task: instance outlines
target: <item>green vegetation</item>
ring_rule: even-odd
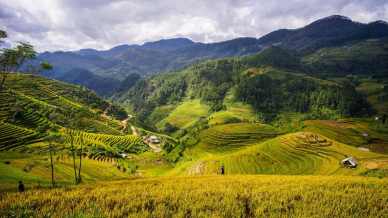
[[[53,70],[49,62],[43,62],[36,68],[24,70],[34,74],[16,73],[27,59],[35,58],[35,52],[30,44],[19,44],[15,49],[6,49],[0,53],[2,76],[0,87],[0,192],[13,192],[18,180],[25,181],[28,191],[23,194],[9,193],[0,197],[0,216],[33,216],[106,217],[138,216],[153,217],[276,217],[291,216],[300,217],[323,216],[381,217],[386,215],[388,163],[388,82],[386,74],[387,39],[354,40],[344,43],[324,37],[322,45],[312,39],[311,44],[298,46],[298,52],[284,49],[287,45],[271,46],[254,55],[202,61],[177,71],[142,78],[136,74],[131,74],[118,86],[118,91],[110,99],[121,106],[100,98],[87,88],[47,79],[36,75],[40,70]],[[75,70],[79,73],[73,79],[85,79],[94,73]],[[341,161],[350,156],[356,163],[348,167]],[[291,38],[292,32],[285,30],[277,33]],[[104,182],[99,181],[124,179],[128,181]],[[323,44],[342,46],[322,48]],[[159,48],[158,43],[147,46]],[[80,53],[99,53],[88,50]],[[7,35],[0,31],[0,39]],[[70,187],[70,183],[80,187]]]
[[[199,100],[195,100],[191,101],[186,101],[179,105],[160,123],[156,125],[163,126],[163,123],[168,123],[176,127],[181,128],[186,128],[191,126],[201,118],[206,117],[208,114],[208,110],[209,110],[207,105],[201,104]]]
[[[12,73],[8,75],[3,88],[0,92],[0,148],[3,158],[0,175],[4,180],[4,184],[11,184],[21,180],[34,185],[47,185],[51,174],[51,162],[53,164],[55,183],[59,184],[67,184],[71,181],[72,171],[76,171],[77,183],[81,181],[93,181],[125,178],[134,173],[120,155],[124,152],[137,154],[146,151],[148,147],[139,136],[131,135],[126,135],[124,123],[116,118],[124,118],[124,110],[101,99],[95,94],[85,88],[33,75]],[[52,132],[58,132],[59,142],[53,143],[49,137]],[[34,166],[37,171],[25,172],[25,166]],[[21,156],[13,158],[13,154],[8,151],[21,152]],[[116,162],[120,169],[116,169],[114,165],[105,162]],[[106,169],[100,172],[97,168]],[[22,156],[27,153],[31,155]],[[24,163],[14,165],[13,163]],[[11,176],[10,172],[16,174]]]
[[[0,181],[1,185],[0,192],[9,191],[13,192],[17,190],[16,185],[17,181],[23,181],[27,185],[27,189],[39,188],[39,186],[43,187],[47,187],[51,182],[50,163],[48,153],[41,151],[41,154],[30,154],[17,152],[4,152],[0,153],[1,160],[0,165]],[[115,180],[128,178],[130,174],[121,170],[116,168],[114,159],[108,159],[104,161],[100,160],[100,161],[87,158],[83,160],[83,169],[81,174],[84,183],[96,182],[103,180]],[[66,153],[56,151],[54,157],[54,164],[55,180],[57,185],[68,185],[73,184],[74,177],[72,161]]]
[[[340,47],[326,48],[321,49],[303,58],[303,61],[308,69],[313,73],[316,74],[342,75],[355,74],[380,76],[386,75],[388,64],[386,60],[388,56],[387,49],[387,38],[381,39],[374,39],[353,43],[349,43]]]

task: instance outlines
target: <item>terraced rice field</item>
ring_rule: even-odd
[[[14,125],[0,122],[0,151],[9,150],[15,150],[22,149],[22,147],[26,144],[32,143],[37,141],[40,139],[40,135],[38,134],[34,131]]]
[[[368,122],[360,120],[355,121],[351,120],[332,121],[330,120],[311,120],[307,121],[304,121],[305,126],[304,131],[309,131],[317,133],[325,136],[331,139],[339,142],[357,147],[364,147],[376,152],[388,154],[388,134],[387,129],[382,126],[378,126],[380,122],[372,121],[368,121]]]
[[[50,185],[51,179],[50,158],[49,160],[48,151],[37,154],[31,154],[16,152],[0,152],[0,196],[3,191],[8,191],[13,192],[17,191],[16,186],[18,181],[22,180],[26,186],[27,189],[36,189],[40,185],[46,187]],[[81,172],[84,183],[95,182],[101,180],[108,180],[127,179],[131,175],[128,173],[116,168],[114,159],[99,161],[87,158],[83,158],[82,163],[82,172]],[[70,185],[74,183],[74,174],[71,156],[63,153],[56,153],[53,158],[54,162],[54,172],[56,183],[60,185]],[[78,158],[76,163],[78,168]]]
[[[138,136],[132,135],[128,135],[122,136],[102,134],[92,133],[88,133],[81,131],[66,129],[62,130],[65,139],[64,143],[68,146],[73,142],[74,146],[79,148],[82,144],[85,149],[90,151],[91,157],[97,158],[103,156],[112,156],[120,151],[135,153],[146,150],[148,146],[144,144],[142,138]]]
[[[10,113],[10,109],[14,103],[15,99],[15,97],[9,92],[5,90],[1,90],[0,93],[0,121],[4,121],[8,119],[11,115]]]
[[[27,148],[31,144],[42,139],[45,134],[38,134],[38,128],[44,127],[65,126],[69,123],[66,113],[70,111],[77,111],[82,108],[83,113],[82,118],[78,118],[84,125],[90,131],[102,133],[107,133],[104,137],[110,139],[104,140],[100,137],[94,140],[85,136],[87,143],[93,143],[106,149],[112,149],[111,147],[115,142],[120,143],[115,146],[121,146],[128,150],[135,149],[136,146],[131,147],[132,143],[139,144],[140,140],[133,139],[129,136],[119,140],[113,137],[108,137],[108,134],[117,135],[122,135],[120,122],[109,117],[105,117],[101,116],[97,113],[99,109],[89,107],[88,102],[90,99],[101,104],[105,103],[89,92],[77,86],[68,84],[53,80],[49,80],[42,77],[25,74],[10,74],[7,79],[5,86],[7,88],[0,91],[0,138],[0,150],[14,149],[19,146]],[[53,114],[58,118],[54,121],[49,117]],[[94,138],[99,135],[93,135]]]
[[[388,180],[361,177],[305,176],[239,176],[162,177],[138,179],[116,182],[108,182],[71,188],[62,188],[51,190],[33,190],[22,194],[14,193],[4,195],[0,200],[0,216],[7,217],[13,216],[20,217],[43,217],[49,215],[53,217],[61,217],[65,214],[70,217],[226,217],[310,217],[314,218],[329,217],[385,217],[388,213]]]
[[[217,151],[227,150],[256,143],[262,140],[275,137],[280,133],[276,130],[270,126],[262,124],[246,123],[237,123],[235,124],[230,124],[220,125],[214,126],[201,132],[199,138],[201,139],[200,146],[212,150],[219,150]]]
[[[196,121],[202,117],[207,117],[209,108],[208,106],[200,103],[200,100],[192,100],[190,101],[186,101],[182,103],[182,104],[175,108],[175,110],[170,113],[169,116],[160,123],[159,125],[160,127],[162,123],[167,123],[167,122],[177,127],[182,128],[187,128],[194,124],[195,124]]]
[[[326,175],[338,174],[345,175],[359,175],[367,170],[366,163],[373,159],[388,160],[388,156],[360,150],[356,148],[331,140],[321,135],[307,132],[298,132],[277,137],[258,144],[246,146],[234,152],[222,153],[213,153],[212,155],[192,161],[181,169],[180,173],[193,175],[204,174],[218,174],[222,164],[227,174],[281,174],[294,175],[305,174],[309,175],[313,174]],[[340,161],[349,156],[353,156],[360,162],[360,166],[355,170],[345,168],[340,165]]]

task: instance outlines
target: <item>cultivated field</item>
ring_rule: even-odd
[[[387,217],[388,211],[388,180],[382,179],[355,177],[307,176],[209,176],[205,177],[175,177],[139,179],[118,182],[102,183],[50,190],[32,190],[25,193],[12,193],[2,194],[0,200],[0,216],[7,217],[45,217],[49,216],[56,217],[126,217],[321,217]]]

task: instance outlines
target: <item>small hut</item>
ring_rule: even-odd
[[[149,137],[149,142],[155,144],[159,144],[160,142],[160,140],[157,136],[153,135]]]
[[[356,168],[358,164],[358,163],[355,158],[351,157],[350,157],[343,159],[341,162],[343,166],[350,168]]]

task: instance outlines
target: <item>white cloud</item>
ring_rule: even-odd
[[[191,38],[196,41],[213,42],[244,36],[258,37],[280,28],[298,28],[320,18],[334,14],[340,14],[348,16],[357,21],[368,22],[380,19],[388,21],[388,2],[384,0],[312,0],[308,1],[296,0],[285,1],[281,0],[268,1],[260,0],[229,0],[219,1],[197,0],[146,0],[114,0],[110,1],[102,0],[41,0],[37,1],[29,0],[0,0],[0,27],[7,30],[12,41],[28,41],[35,45],[39,51],[50,50],[72,50],[89,47],[100,49],[106,49],[119,44],[129,44],[180,36]]]

